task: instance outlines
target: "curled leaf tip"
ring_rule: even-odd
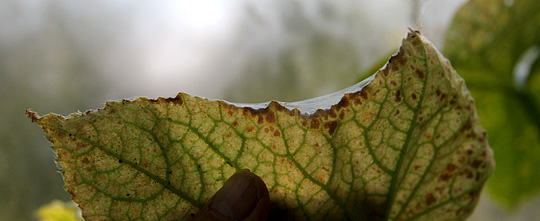
[[[38,113],[33,111],[33,110],[29,108],[29,109],[26,110],[25,115],[30,118],[32,122],[36,122],[39,117]]]

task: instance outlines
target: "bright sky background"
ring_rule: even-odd
[[[280,47],[280,36],[285,35],[280,28],[280,9],[274,1],[228,1],[220,0],[186,1],[140,1],[136,3],[127,0],[109,1],[77,1],[47,2],[27,0],[19,3],[18,12],[8,9],[3,10],[7,13],[21,13],[12,29],[19,29],[14,32],[4,31],[13,40],[19,39],[18,35],[42,29],[43,19],[51,17],[45,13],[52,8],[59,10],[54,12],[63,25],[59,27],[64,29],[83,51],[90,56],[97,73],[104,75],[113,82],[114,87],[108,91],[111,98],[117,99],[126,97],[141,96],[155,97],[162,96],[173,96],[180,91],[196,95],[215,98],[223,98],[223,92],[236,77],[235,66],[242,65],[243,57],[234,47],[239,39],[238,31],[248,18],[245,5],[250,2],[271,25],[260,33],[248,33],[248,41],[244,44],[253,44],[253,50],[259,50],[263,53],[272,53],[272,47]],[[363,22],[371,25],[362,28],[363,32],[358,38],[367,40],[359,42],[359,47],[366,51],[361,62],[369,63],[399,46],[401,39],[406,35],[407,27],[411,26],[410,1],[396,0],[383,0],[379,1],[343,1],[347,4],[334,4],[337,11],[344,13],[359,11],[365,15]],[[444,32],[458,6],[463,4],[464,0],[425,1],[422,17],[424,33],[437,44],[441,43]],[[316,23],[317,18],[315,1],[297,0]],[[335,28],[335,24],[326,24],[321,20],[320,24],[330,29]],[[283,5],[285,1],[276,1]]]

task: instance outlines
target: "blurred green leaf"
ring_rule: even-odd
[[[466,79],[467,85],[476,101],[478,112],[484,126],[488,132],[490,144],[494,150],[497,164],[497,169],[487,185],[490,193],[499,202],[509,208],[515,208],[527,199],[534,196],[540,192],[540,79],[538,53],[538,48],[540,44],[540,1],[536,0],[495,1],[483,0],[473,0],[462,7],[456,15],[447,36],[444,54],[449,58],[460,75]],[[515,70],[519,65],[526,68],[522,72],[529,74],[516,81]],[[524,62],[523,56],[529,56],[529,61]]]

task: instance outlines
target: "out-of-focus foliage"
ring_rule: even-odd
[[[0,98],[3,102],[0,106],[0,220],[32,220],[36,209],[54,199],[69,200],[69,196],[62,188],[62,179],[53,161],[54,153],[45,147],[49,145],[39,133],[39,129],[34,129],[24,116],[24,110],[35,105],[50,111],[65,113],[72,112],[74,107],[83,108],[98,105],[102,99],[100,95],[107,84],[96,75],[89,64],[89,56],[78,49],[77,42],[66,33],[66,27],[60,18],[65,14],[54,7],[44,8],[38,12],[34,11],[30,12],[23,10],[25,6],[20,5],[12,1],[0,1]],[[15,26],[17,22],[23,23],[27,19],[36,19],[40,25],[30,26]],[[9,20],[10,16],[18,18]],[[35,13],[30,15],[25,13]]]
[[[488,132],[490,144],[494,151],[497,165],[494,175],[488,182],[489,192],[502,204],[510,208],[515,208],[527,199],[537,196],[540,191],[540,61],[537,54],[540,46],[540,1],[536,0],[495,1],[487,0],[472,0],[457,13],[447,36],[444,53],[452,62],[459,74],[464,77],[475,100],[482,123]]]
[[[80,211],[76,204],[72,202],[63,202],[60,200],[53,200],[52,202],[41,207],[40,207],[36,213],[37,218],[41,221],[81,221],[82,219],[80,215]]]

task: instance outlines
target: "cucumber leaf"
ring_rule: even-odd
[[[66,184],[65,188],[82,210],[83,217],[88,220],[130,219],[161,220],[189,220],[235,171],[246,167],[262,178],[268,186],[273,207],[269,219],[287,217],[303,220],[352,220],[463,219],[469,216],[477,203],[483,186],[494,168],[492,153],[488,145],[486,132],[480,127],[473,101],[462,80],[447,61],[424,36],[412,30],[403,41],[399,52],[391,58],[385,67],[369,78],[340,92],[304,101],[289,103],[273,101],[263,104],[236,104],[219,100],[211,100],[180,93],[174,98],[124,100],[107,102],[103,109],[71,114],[68,118],[51,113],[42,117],[30,109],[26,114],[43,129],[55,152]]]

